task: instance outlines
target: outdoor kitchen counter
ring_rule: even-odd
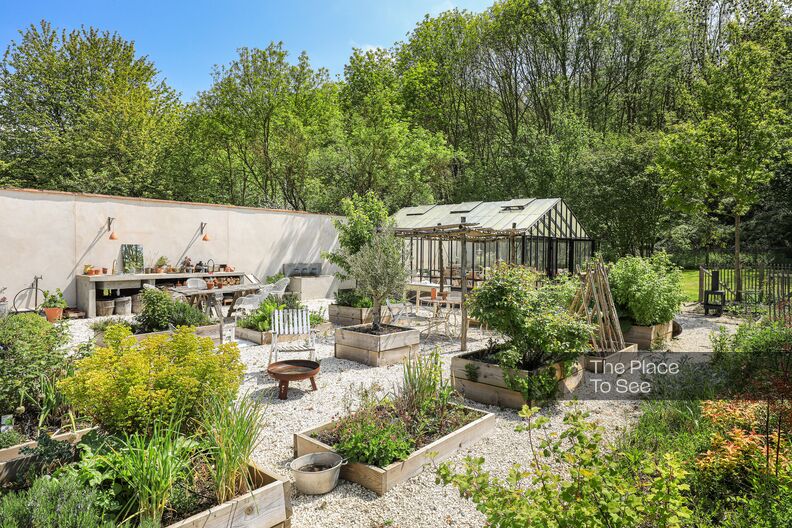
[[[239,277],[242,284],[245,280],[245,273],[240,271],[230,272],[168,273],[150,273],[103,275],[77,275],[77,307],[86,314],[88,318],[96,317],[96,294],[97,290],[141,289],[144,284],[156,285],[157,281],[185,280],[190,278]]]

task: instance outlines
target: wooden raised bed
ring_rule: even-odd
[[[673,329],[673,321],[649,326],[632,325],[627,332],[624,333],[624,338],[626,342],[634,343],[638,345],[639,349],[644,350],[650,350],[654,342],[665,341],[672,339]]]
[[[381,496],[395,486],[422,472],[425,464],[444,460],[455,454],[458,450],[472,445],[487,433],[495,428],[495,415],[467,407],[465,408],[481,413],[481,417],[459,429],[425,446],[411,454],[406,460],[393,463],[384,468],[360,463],[350,463],[341,467],[340,478],[357,483]],[[294,435],[294,456],[297,457],[316,452],[333,451],[332,447],[310,436],[334,426],[332,421],[317,427]]]
[[[21,453],[22,448],[34,448],[39,444],[34,440],[0,450],[0,484],[13,481],[18,475],[24,472],[33,460],[33,455],[26,455]],[[97,428],[91,427],[72,432],[62,433],[52,437],[54,440],[67,441],[74,443],[78,441],[86,434]]]
[[[475,358],[481,352],[473,352],[452,357],[451,374],[453,387],[466,398],[477,402],[509,408],[520,409],[527,403],[520,392],[509,389],[504,378],[503,371],[499,365],[483,362]],[[573,373],[565,377],[561,363],[557,363],[552,366],[556,369],[557,389],[561,394],[569,394],[579,385],[583,378],[583,368],[582,361],[578,361],[574,368]],[[532,372],[519,370],[520,375],[529,376]]]
[[[228,528],[232,527],[247,528],[289,528],[291,515],[291,485],[289,480],[250,463],[249,471],[256,489],[248,493],[168,526],[168,528]]]
[[[375,335],[354,330],[360,327],[347,327],[337,328],[335,332],[335,357],[354,361],[376,367],[401,363],[407,356],[418,352],[420,347],[420,330],[404,327],[399,327],[402,331],[381,335]]]
[[[345,306],[340,306],[336,304],[330,304],[328,307],[328,317],[329,321],[335,324],[343,326],[359,325],[372,322],[372,308],[360,308]],[[390,313],[385,306],[381,306],[381,312],[382,322],[386,323],[390,321]]]
[[[272,343],[272,333],[268,331],[266,332],[235,326],[235,337],[239,339],[244,339],[262,345]],[[320,334],[326,333],[334,329],[333,323],[328,322],[323,323],[311,329]],[[288,342],[303,339],[303,335],[283,335],[279,337],[279,342]]]
[[[219,339],[220,325],[218,324],[212,324],[203,326],[196,327],[196,334],[205,337],[210,337],[217,341]],[[149,337],[159,335],[170,335],[174,332],[170,330],[155,332],[137,334],[133,334],[133,336],[138,342]],[[104,340],[104,332],[95,332],[95,342],[97,346],[106,346]]]
[[[594,356],[588,355],[584,357],[584,367],[587,371],[599,374],[603,374],[603,366],[608,363],[612,363],[629,362],[630,359],[634,359],[635,354],[638,352],[638,345],[635,343],[625,343],[625,348],[619,351],[606,356]]]

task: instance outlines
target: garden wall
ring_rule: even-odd
[[[111,269],[114,259],[118,259],[121,243],[139,244],[143,246],[146,266],[151,266],[160,255],[168,257],[173,264],[188,255],[194,263],[212,258],[216,264],[228,264],[260,278],[280,272],[285,262],[321,262],[321,251],[333,249],[338,242],[332,216],[300,212],[72,193],[41,191],[0,189],[0,288],[6,286],[9,305],[17,291],[30,285],[35,274],[43,276],[40,287],[44,289],[62,288],[70,307],[76,304],[75,274],[82,273],[83,263]],[[119,238],[110,241],[106,217],[115,217],[113,228]],[[210,241],[202,241],[200,222],[208,223],[204,231],[210,235]],[[335,271],[324,268],[323,273]]]

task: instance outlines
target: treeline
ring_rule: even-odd
[[[338,81],[303,55],[291,58],[280,42],[263,49],[240,48],[237,59],[212,71],[212,85],[188,105],[161,79],[155,65],[120,36],[90,28],[64,33],[45,23],[27,29],[7,49],[0,73],[0,185],[16,186],[337,212],[341,198],[373,189],[391,210],[418,203],[556,196],[566,198],[589,231],[612,253],[646,253],[661,245],[682,253],[691,247],[728,247],[734,238],[735,214],[742,220],[743,241],[767,247],[790,246],[792,190],[788,134],[792,79],[790,13],[780,0],[506,0],[479,14],[453,10],[423,19],[405,39],[387,50],[354,51]],[[743,142],[727,134],[743,126],[730,121],[735,105],[750,104],[758,93],[773,122],[745,130],[769,129],[773,134],[763,143],[754,142],[753,165],[731,163],[754,173],[748,188],[720,185],[721,165],[746,154]],[[696,142],[680,133],[700,130],[700,150],[679,153],[679,145]],[[764,71],[741,75],[740,64],[758,64]],[[680,185],[678,181],[703,181],[708,173],[707,186]],[[719,132],[712,121],[724,123]]]

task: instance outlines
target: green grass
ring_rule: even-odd
[[[699,284],[699,270],[683,270],[681,284],[685,297],[685,301],[690,302],[698,302]]]

